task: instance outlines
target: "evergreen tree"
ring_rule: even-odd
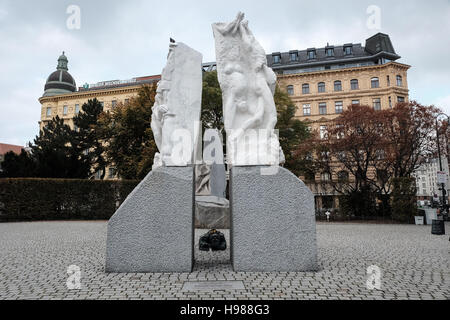
[[[4,159],[1,165],[0,177],[7,178],[17,178],[34,177],[36,174],[36,164],[33,159],[26,151],[22,150],[20,154],[18,155],[11,151],[5,154]]]
[[[105,150],[103,140],[102,131],[98,125],[99,118],[103,111],[103,105],[95,98],[92,100],[88,100],[88,102],[82,105],[82,111],[74,118],[75,130],[73,130],[74,146],[79,154],[83,154],[87,161],[89,162],[91,170],[90,174],[92,175],[97,172],[101,172],[101,179],[104,179],[106,173],[105,170],[107,163],[105,156]]]
[[[68,125],[64,124],[64,120],[57,116],[48,123],[34,140],[34,144],[30,144],[31,152],[31,156],[34,160],[36,164],[36,176],[44,178],[78,178],[83,179],[88,177],[89,173],[89,163],[83,155],[80,155],[75,145],[76,143],[74,139],[72,131]]]

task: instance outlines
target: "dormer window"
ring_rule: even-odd
[[[316,53],[315,49],[310,49],[312,50],[308,50],[307,53],[308,59],[315,59],[316,57]]]
[[[353,53],[352,50],[352,45],[348,45],[344,46],[344,54],[347,55],[351,55]]]
[[[334,48],[332,47],[327,47],[326,50],[326,56],[329,57],[333,57],[334,55]]]
[[[290,54],[290,61],[293,62],[298,61],[298,51],[291,51]]]
[[[280,64],[281,62],[281,54],[273,54],[273,64]]]

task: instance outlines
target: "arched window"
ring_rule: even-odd
[[[397,86],[401,86],[400,87],[403,85],[402,82],[402,76],[400,75],[398,75],[396,76]]]
[[[318,85],[318,90],[319,94],[321,92],[325,92],[325,83],[323,82],[319,82]]]
[[[294,95],[294,87],[293,85],[289,85],[288,87],[287,85],[287,94],[290,96]]]
[[[359,89],[359,84],[357,79],[353,79],[350,81],[351,85],[351,90],[355,90]]]
[[[305,83],[307,84],[303,84],[302,87],[302,94],[308,94],[310,93],[309,84]]]
[[[371,80],[371,88],[379,88],[379,78],[377,77],[373,77]]]
[[[337,80],[338,81],[334,81],[334,91],[342,91],[342,85],[341,81]]]

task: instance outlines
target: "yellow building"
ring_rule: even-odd
[[[140,87],[144,84],[149,84],[161,80],[159,75],[134,78],[129,80],[119,80],[105,81],[90,85],[86,84],[82,87],[76,88],[76,84],[74,79],[68,72],[68,61],[64,53],[58,59],[57,70],[50,75],[47,80],[43,96],[38,99],[41,104],[41,111],[40,130],[49,121],[54,117],[58,116],[64,120],[66,124],[73,128],[73,119],[77,113],[81,110],[82,105],[90,99],[96,98],[103,104],[105,112],[110,110],[120,103],[125,103],[131,98],[136,96]]]
[[[277,52],[267,55],[267,63],[277,74],[279,86],[287,91],[297,108],[296,115],[300,120],[308,122],[312,129],[316,129],[320,132],[326,132],[327,122],[336,117],[351,104],[371,105],[376,109],[392,108],[398,101],[408,101],[409,95],[407,76],[408,65],[396,62],[400,57],[395,51],[388,35],[379,33],[366,40],[365,46],[351,43],[337,46],[328,45],[323,48],[311,48],[304,50],[293,50],[281,53]],[[79,111],[82,105],[90,99],[96,98],[104,104],[105,110],[109,110],[119,103],[123,103],[137,94],[139,87],[143,84],[159,81],[160,75],[136,78],[123,81],[118,80],[101,82],[91,85],[85,85],[77,89],[75,81],[68,72],[66,55],[62,54],[58,60],[57,70],[50,75],[45,86],[45,92],[39,100],[41,104],[41,115],[40,128],[57,115],[73,128],[73,118]],[[316,183],[308,184],[316,195],[318,208],[323,207],[322,196],[334,199],[336,195],[320,188],[321,173],[318,173],[315,178]],[[213,62],[203,64],[203,72],[215,70],[217,65]]]
[[[268,63],[277,74],[279,86],[287,91],[296,106],[296,115],[298,119],[307,122],[312,130],[316,130],[323,136],[327,131],[327,123],[338,116],[351,104],[369,105],[378,110],[392,108],[398,102],[409,101],[409,95],[407,76],[409,65],[396,62],[400,57],[395,51],[388,35],[379,33],[366,40],[365,46],[350,43],[338,46],[327,45],[323,48],[310,48],[302,51],[294,50],[282,53],[276,52],[267,56]],[[329,179],[338,179],[327,174],[316,173],[316,177],[309,177],[306,182],[316,196],[316,209],[338,207],[337,193],[326,184]]]
[[[102,103],[105,111],[112,110],[118,103],[125,103],[131,98],[137,96],[139,88],[144,84],[150,84],[160,80],[160,75],[133,78],[129,80],[119,80],[105,81],[90,85],[86,84],[82,87],[77,88],[75,80],[68,72],[68,60],[64,53],[59,57],[57,69],[48,78],[45,87],[43,96],[38,99],[41,104],[41,118],[39,125],[41,130],[52,118],[58,116],[73,129],[74,127],[73,119],[81,109],[83,104],[88,102],[88,100],[96,98]],[[116,178],[116,174],[113,167],[108,167],[105,178],[110,179]],[[97,173],[97,179],[101,174]]]

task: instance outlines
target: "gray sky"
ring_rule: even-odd
[[[129,79],[138,76],[159,74],[165,63],[169,36],[185,43],[203,53],[204,62],[215,61],[214,42],[211,27],[212,22],[232,21],[239,10],[245,12],[252,31],[268,53],[325,46],[328,42],[335,45],[347,43],[365,43],[365,39],[379,31],[389,34],[397,53],[402,56],[401,62],[412,66],[408,75],[410,98],[425,104],[435,104],[450,115],[450,0],[408,1],[389,0],[351,1],[249,0],[205,1],[167,0],[163,1],[141,0],[120,1],[10,0],[0,0],[0,142],[24,145],[38,134],[38,122],[40,118],[40,105],[37,99],[42,95],[46,77],[56,69],[58,55],[64,50],[69,60],[69,71],[79,85],[106,80]],[[78,5],[81,10],[81,27],[78,31],[67,28],[66,22],[70,15],[66,12],[68,5]],[[367,28],[368,14],[366,10],[371,4],[380,7],[380,30]]]

